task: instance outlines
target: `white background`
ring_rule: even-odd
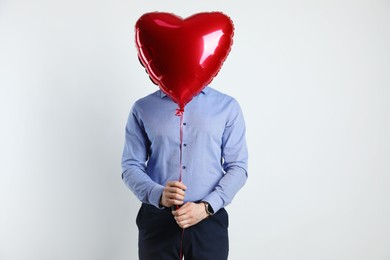
[[[124,139],[124,128],[130,108],[135,100],[157,89],[138,62],[134,41],[134,23],[144,12],[167,11],[185,17],[201,11],[222,11],[232,18],[236,28],[233,48],[220,73],[210,86],[233,96],[241,103],[246,119],[250,161],[248,182],[228,208],[230,215],[230,259],[291,260],[390,260],[390,0],[260,1],[213,1],[151,0],[145,1],[53,0],[0,0],[0,260],[114,260],[137,259],[137,233],[135,217],[140,204],[122,182],[120,162]]]

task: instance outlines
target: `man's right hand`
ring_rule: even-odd
[[[170,207],[176,205],[181,205],[184,203],[185,191],[187,187],[181,182],[177,181],[171,181],[166,184],[161,197],[160,204],[166,207]]]

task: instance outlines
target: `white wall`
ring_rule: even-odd
[[[292,260],[390,260],[390,72],[390,2],[385,0],[261,1],[181,1],[177,0],[161,1],[103,1],[81,0],[55,1],[0,0],[0,260],[123,260],[137,258],[137,231],[134,218],[140,204],[122,182],[120,162],[124,138],[124,127],[129,109],[135,100],[157,89],[150,81],[137,59],[133,38],[135,21],[146,11],[168,11],[185,17],[200,11],[223,11],[233,19],[236,29],[233,49],[219,75],[212,83],[213,87],[236,97],[242,105],[247,123],[250,154],[250,179],[228,209],[230,213],[231,259]]]

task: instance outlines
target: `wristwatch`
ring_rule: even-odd
[[[204,201],[201,201],[201,203],[203,203],[205,207],[205,210],[208,215],[209,216],[210,216],[214,215],[214,211],[208,202]]]

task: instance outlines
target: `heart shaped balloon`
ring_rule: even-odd
[[[220,12],[197,13],[185,19],[171,13],[157,12],[143,14],[138,20],[135,27],[135,40],[139,59],[154,83],[158,85],[162,91],[170,97],[173,101],[177,103],[181,111],[184,111],[184,107],[195,95],[199,94],[204,87],[209,84],[218,73],[222,65],[230,51],[233,40],[234,27],[230,18],[224,14]]]

